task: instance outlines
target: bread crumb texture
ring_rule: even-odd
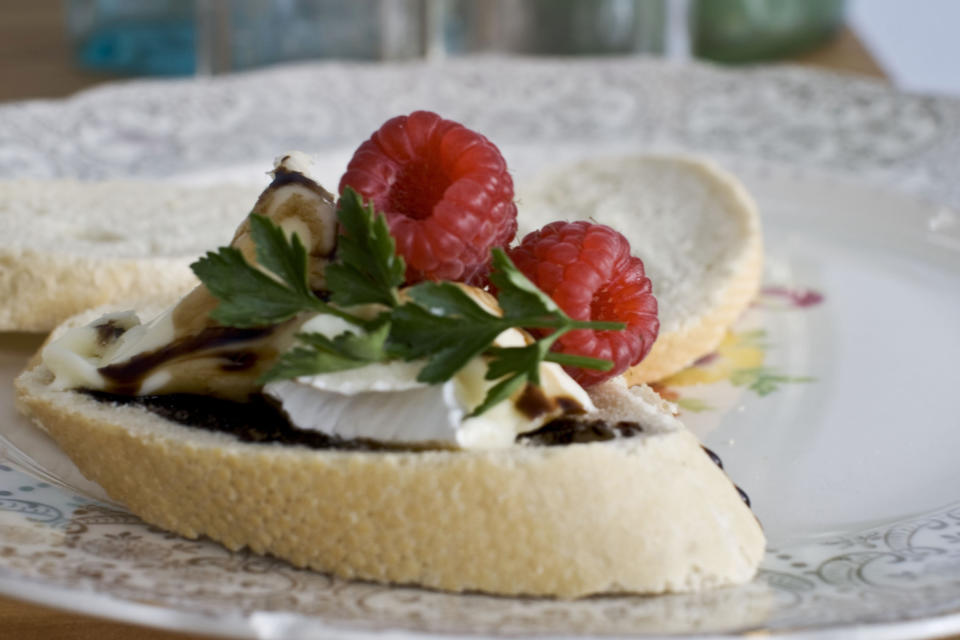
[[[247,548],[288,560],[293,564],[349,578],[417,585],[443,590],[572,597],[611,592],[655,593],[685,591],[745,582],[753,576],[764,550],[763,532],[725,474],[703,453],[694,435],[680,428],[613,442],[555,447],[516,447],[497,451],[373,452],[316,451],[300,447],[240,443],[232,438],[171,423],[137,407],[111,405],[77,393],[49,390],[50,373],[40,366],[21,374],[15,385],[24,410],[54,438],[84,474],[148,522],[190,538],[206,535],[232,549]]]

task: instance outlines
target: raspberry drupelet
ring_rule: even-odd
[[[408,284],[423,280],[452,280],[478,283],[488,268],[492,247],[506,247],[515,236],[517,211],[513,198],[513,184],[505,162],[497,147],[483,136],[459,124],[427,111],[418,111],[390,119],[356,150],[339,185],[340,193],[349,186],[385,214],[399,254],[406,260]]]
[[[608,372],[568,367],[568,371],[582,386],[589,386],[620,374],[643,359],[652,347],[658,333],[657,303],[640,259],[631,256],[629,243],[625,237],[610,227],[584,221],[562,222],[552,223],[526,236],[518,246],[509,251],[509,256],[522,272],[561,307],[565,313],[575,320],[624,322],[628,326],[622,331],[575,330],[561,336],[554,345],[553,351],[611,360],[615,366]]]

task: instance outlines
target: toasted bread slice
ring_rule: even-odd
[[[729,479],[648,387],[628,389],[621,378],[597,387],[593,397],[607,421],[634,420],[644,425],[641,434],[607,441],[553,446],[518,445],[498,450],[349,451],[241,441],[232,436],[172,422],[139,406],[114,404],[79,392],[52,390],[50,371],[36,362],[15,381],[21,408],[54,438],[84,474],[148,522],[190,538],[206,535],[232,549],[244,547],[338,576],[448,590],[564,597],[623,592],[655,593],[688,591],[745,582],[753,576],[765,549],[763,531]]]
[[[738,179],[703,160],[681,157],[631,156],[593,159],[559,169],[537,179],[520,192],[521,234],[557,219],[591,219],[617,229],[630,240],[633,255],[642,258],[659,304],[660,333],[648,356],[624,375],[631,384],[661,380],[713,350],[758,291],[762,273],[763,249],[760,222],[756,206]]]
[[[206,251],[228,243],[237,220],[244,217],[262,187],[257,185],[223,184],[208,186],[186,186],[163,182],[131,181],[85,182],[70,180],[18,180],[0,182],[0,216],[5,224],[0,249],[0,331],[49,331],[63,320],[84,309],[116,301],[150,300],[162,303],[174,301],[198,282],[188,266]]]

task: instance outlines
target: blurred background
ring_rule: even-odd
[[[306,59],[393,60],[442,59],[470,55],[655,55],[675,59],[698,58],[733,65],[784,61],[882,77],[907,90],[960,95],[960,74],[954,63],[960,56],[960,41],[951,31],[960,21],[960,1],[943,0],[557,0],[141,0],[0,0],[0,100],[63,96],[103,81],[138,76],[180,76],[217,74]]]

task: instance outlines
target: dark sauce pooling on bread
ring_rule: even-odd
[[[552,446],[613,440],[617,438],[629,437],[642,433],[643,429],[638,423],[622,421],[612,424],[602,420],[593,420],[587,421],[564,417],[555,420],[536,430],[519,435],[517,439],[520,443],[544,446]]]
[[[232,435],[242,442],[259,443],[275,443],[285,445],[300,445],[316,449],[381,450],[389,448],[383,444],[367,440],[346,440],[315,431],[298,429],[291,425],[285,414],[268,399],[261,395],[253,396],[246,402],[238,402],[207,396],[188,394],[176,394],[145,396],[127,396],[87,390],[87,394],[101,401],[125,405],[137,405],[165,419],[187,426]]]
[[[316,431],[300,429],[291,424],[286,415],[274,402],[262,395],[255,395],[244,403],[208,396],[188,394],[176,394],[139,396],[121,395],[96,391],[84,391],[99,401],[125,405],[137,405],[165,419],[187,426],[232,435],[242,442],[299,445],[317,449],[362,450],[422,450],[427,447],[394,445],[366,439],[343,439]],[[555,420],[534,431],[519,435],[518,442],[531,445],[544,446],[594,442],[633,436],[642,432],[642,428],[638,423],[622,422],[610,424],[600,420],[584,421],[567,417]]]
[[[724,467],[721,458],[712,450],[705,446],[701,445],[701,447],[708,457],[722,470]],[[734,483],[734,487],[747,507],[751,507],[751,502],[747,493],[737,485]]]

